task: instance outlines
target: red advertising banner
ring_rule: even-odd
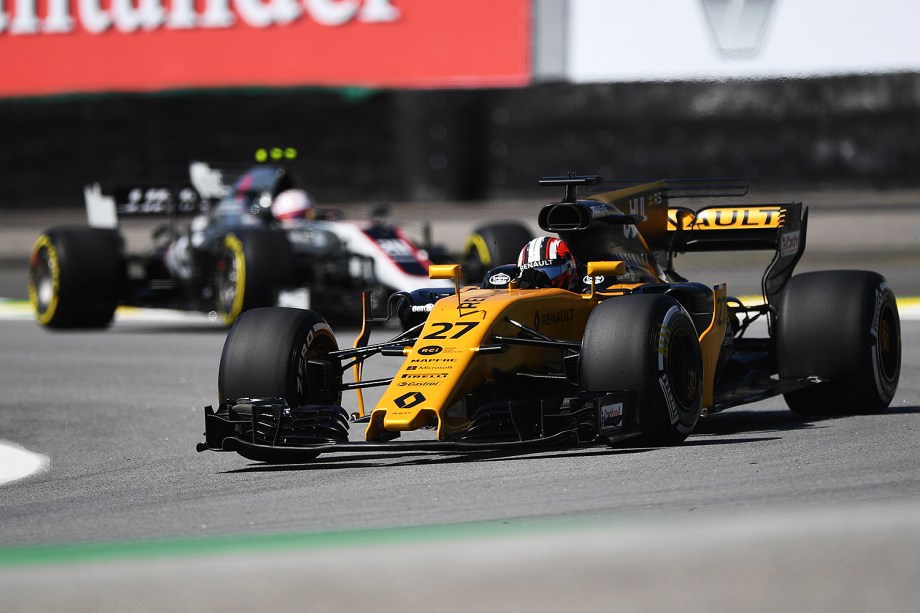
[[[0,97],[35,96],[72,92],[149,91],[185,88],[298,86],[304,85],[420,88],[518,86],[530,81],[530,0],[0,0]]]

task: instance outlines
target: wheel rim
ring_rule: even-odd
[[[667,371],[668,378],[670,382],[674,399],[678,405],[679,412],[688,415],[695,411],[700,384],[697,360],[693,340],[688,332],[684,330],[677,330],[670,339],[668,352],[669,356]]]
[[[875,354],[878,371],[885,389],[889,389],[897,378],[900,370],[900,348],[898,328],[898,315],[890,302],[886,301],[882,306],[879,313],[877,337],[875,348]]]
[[[238,238],[232,235],[227,235],[224,240],[224,248],[220,257],[217,262],[216,287],[216,294],[218,311],[226,323],[231,324],[242,312],[245,289],[246,270],[242,244]]]
[[[464,250],[468,254],[463,264],[465,276],[472,281],[480,282],[486,273],[488,268],[491,264],[491,258],[489,252],[488,246],[482,236],[477,233],[468,237]]]
[[[57,308],[59,291],[59,266],[56,251],[47,236],[41,236],[36,244],[30,263],[29,279],[28,288],[30,301],[39,323],[46,324],[53,318]]]

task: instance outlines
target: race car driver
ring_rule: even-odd
[[[305,190],[293,188],[285,190],[277,195],[271,205],[271,212],[274,219],[280,222],[282,226],[295,224],[300,221],[317,219],[317,212],[313,200]]]
[[[572,289],[578,278],[576,261],[567,244],[559,238],[547,237],[534,238],[524,246],[519,254],[517,263],[519,271],[520,285],[521,289],[547,287],[555,287],[565,289]]]

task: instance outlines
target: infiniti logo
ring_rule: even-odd
[[[709,27],[717,47],[722,55],[729,57],[742,58],[754,57],[760,52],[771,17],[775,0],[700,0]]]

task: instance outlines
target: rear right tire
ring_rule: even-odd
[[[844,270],[806,273],[792,277],[783,291],[777,318],[777,356],[779,377],[786,378],[820,377],[827,380],[784,395],[791,411],[805,415],[840,415],[873,414],[885,411],[893,398],[899,381],[901,361],[900,322],[895,296],[882,275],[873,272]]]

